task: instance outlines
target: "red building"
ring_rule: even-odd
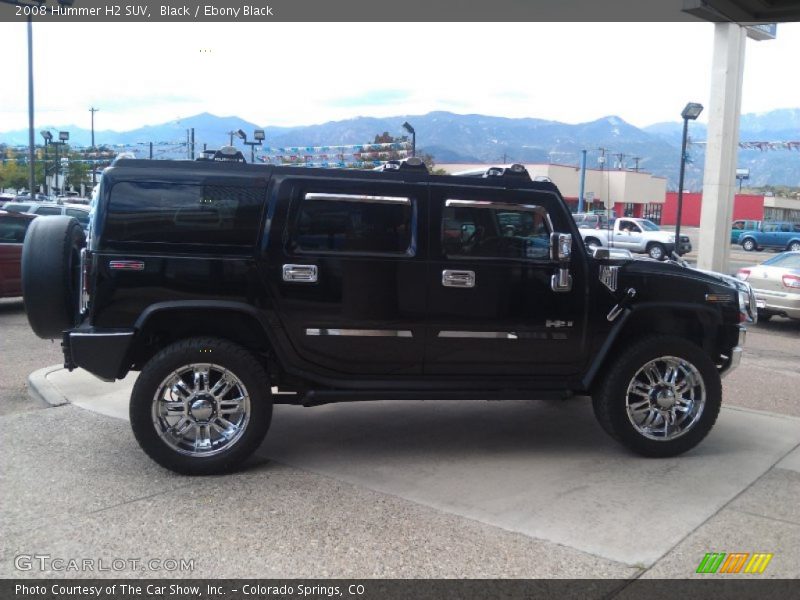
[[[764,195],[736,194],[734,198],[733,220],[741,219],[760,220],[765,220],[765,199]],[[688,193],[684,192],[683,197],[682,216],[681,221],[682,226],[699,227],[700,221],[702,197],[702,193]],[[675,225],[677,212],[677,192],[667,192],[662,214],[661,225]]]

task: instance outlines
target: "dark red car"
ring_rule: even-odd
[[[21,284],[21,258],[24,239],[28,227],[36,215],[9,212],[0,210],[0,297],[13,297],[22,295]]]

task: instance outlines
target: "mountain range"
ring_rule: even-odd
[[[589,151],[588,167],[596,169],[601,148],[605,148],[606,168],[632,168],[638,163],[638,169],[668,178],[668,189],[677,189],[682,123],[668,122],[637,128],[618,116],[610,116],[586,123],[573,124],[533,118],[509,118],[472,114],[464,115],[438,111],[420,115],[407,115],[381,118],[363,117],[298,127],[264,127],[234,116],[222,117],[205,113],[179,120],[123,132],[98,130],[94,133],[97,145],[122,145],[147,158],[149,142],[154,142],[154,158],[184,158],[187,129],[194,128],[196,148],[216,148],[230,142],[229,132],[241,129],[251,136],[254,129],[265,129],[267,147],[338,145],[368,143],[384,131],[397,136],[405,134],[402,124],[408,120],[416,129],[418,150],[431,154],[437,163],[460,162],[496,163],[504,162],[548,162],[578,165],[582,148]],[[800,186],[800,152],[793,150],[767,151],[740,149],[739,168],[750,168],[750,185],[783,185]],[[765,113],[750,113],[741,116],[740,141],[800,141],[800,109],[779,109]],[[686,189],[698,189],[702,186],[704,145],[694,144],[689,146],[686,182]],[[68,130],[73,146],[88,146],[91,142],[91,131],[77,126],[59,125],[39,129]],[[0,144],[23,145],[27,143],[27,130],[0,132]],[[690,139],[695,143],[706,139],[706,125],[690,122]],[[234,145],[240,146],[249,159],[249,150],[234,136]]]

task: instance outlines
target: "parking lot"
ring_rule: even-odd
[[[2,440],[2,577],[42,576],[361,577],[689,577],[707,551],[768,551],[775,555],[764,577],[796,577],[800,572],[800,518],[796,500],[800,487],[800,407],[797,399],[800,323],[779,319],[751,328],[743,366],[725,379],[725,408],[714,431],[704,443],[684,457],[655,461],[629,455],[600,430],[584,398],[560,402],[385,402],[305,408],[277,406],[270,435],[246,471],[226,477],[185,478],[159,468],[140,451],[124,418],[128,383],[98,384],[85,373],[68,374],[57,367],[61,359],[58,344],[37,340],[28,327],[20,300],[0,301],[2,358],[0,436]],[[156,569],[142,570],[141,562],[120,571],[94,573],[20,570],[14,557],[41,553],[56,557],[155,560]],[[28,373],[38,370],[50,402],[70,398],[74,403],[53,407],[29,398],[25,383]],[[187,570],[157,570],[166,558],[189,560]]]

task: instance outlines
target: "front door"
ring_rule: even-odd
[[[267,272],[283,327],[297,353],[302,359],[344,375],[368,375],[421,374],[424,349],[425,284],[424,237],[420,234],[426,227],[426,186],[387,182],[291,177],[275,183],[281,213],[275,216],[283,235],[272,228]]]
[[[430,374],[497,375],[532,375],[545,382],[548,375],[558,376],[578,372],[586,320],[585,313],[586,258],[574,252],[570,268],[573,285],[570,291],[553,291],[551,279],[558,267],[550,257],[549,241],[552,231],[570,232],[557,197],[551,192],[481,189],[476,187],[432,186],[431,190],[431,259],[428,274],[429,304],[429,325],[425,369]]]
[[[636,222],[630,220],[622,219],[619,221],[618,230],[613,235],[614,246],[619,248],[628,249],[634,251],[642,247],[642,230]]]

